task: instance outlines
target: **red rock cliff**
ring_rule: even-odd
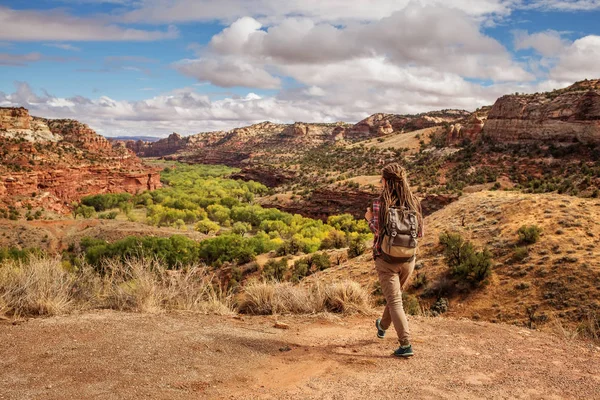
[[[0,109],[0,119],[2,124],[0,130],[0,204],[19,206],[26,203],[60,212],[68,212],[71,203],[89,194],[125,192],[135,193],[160,187],[160,176],[155,169],[144,165],[132,151],[118,145],[113,147],[105,138],[99,135],[86,125],[73,120],[50,120],[28,116],[28,111],[22,108]]]
[[[483,130],[485,136],[500,142],[531,142],[536,141],[562,143],[578,142],[589,143],[600,143],[600,80],[591,80],[579,82],[567,88],[545,93],[528,95],[509,95],[499,98],[491,109]]]

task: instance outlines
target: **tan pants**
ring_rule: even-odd
[[[375,265],[382,291],[386,300],[386,304],[380,324],[381,328],[386,329],[393,323],[395,329],[397,333],[400,344],[405,345],[410,343],[410,332],[406,315],[403,308],[402,295],[402,287],[406,282],[414,270],[415,260],[407,263],[395,264],[390,264],[384,261],[380,258],[375,259]]]

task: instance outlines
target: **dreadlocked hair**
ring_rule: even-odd
[[[380,195],[379,221],[378,244],[381,245],[385,233],[384,231],[388,221],[388,211],[390,207],[404,207],[417,213],[418,226],[423,226],[422,215],[422,211],[420,201],[416,198],[411,191],[407,177],[407,172],[402,166],[397,163],[393,163],[388,165],[382,169],[382,176],[384,180],[384,185]]]

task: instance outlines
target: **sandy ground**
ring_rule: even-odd
[[[108,311],[99,311],[80,315],[31,320],[14,325],[5,321],[0,324],[0,399],[257,399],[313,398],[318,399],[458,399],[519,399],[600,398],[600,348],[586,342],[568,342],[544,333],[506,325],[439,318],[412,317],[411,321],[414,338],[415,357],[407,360],[390,356],[396,345],[391,330],[383,341],[376,339],[372,317],[279,317],[279,321],[287,323],[290,329],[273,328],[276,317],[203,316],[192,314],[133,314]]]

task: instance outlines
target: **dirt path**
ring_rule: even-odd
[[[395,399],[403,398],[442,399],[520,398],[542,399],[574,398],[589,399],[600,398],[600,348],[587,343],[562,341],[553,336],[512,326],[436,318],[412,318],[412,323],[416,356],[406,361],[389,356],[395,345],[392,335],[382,341],[376,339],[371,317],[280,317],[291,328],[286,330],[273,328],[274,317],[258,317],[202,316],[186,314],[149,315],[100,311],[88,314],[32,320],[16,325],[0,322],[0,399],[147,399],[254,398]]]

